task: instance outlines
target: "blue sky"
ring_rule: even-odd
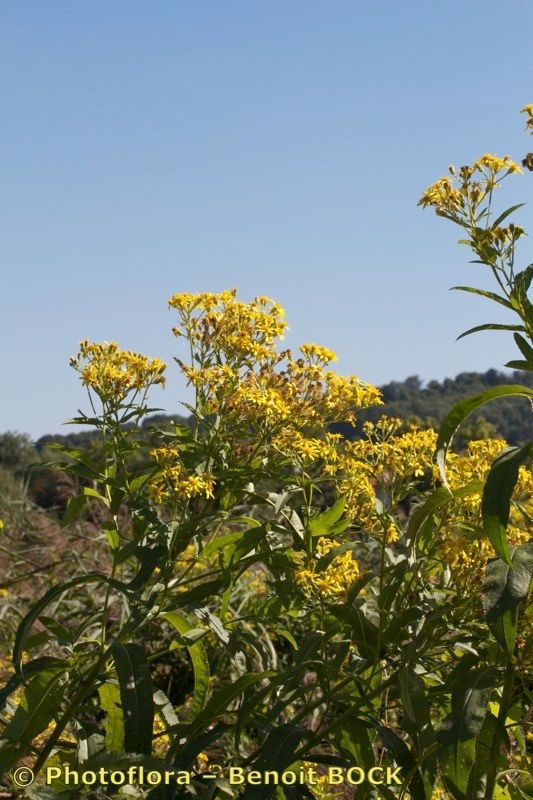
[[[339,352],[338,370],[377,383],[418,374],[425,380],[500,366],[514,354],[512,341],[495,332],[455,342],[456,334],[477,323],[503,319],[483,300],[447,291],[453,284],[488,285],[478,266],[468,264],[468,250],[457,246],[458,230],[415,205],[422,190],[452,163],[466,163],[486,151],[521,158],[533,143],[524,136],[520,107],[533,100],[532,5],[528,0],[416,2],[210,0],[92,3],[22,2],[3,5],[0,12],[2,120],[2,337],[3,387],[0,397],[0,430],[15,429],[37,435],[57,431],[86,399],[67,361],[81,338],[116,340],[123,346],[170,360],[178,352],[166,300],[175,291],[213,291],[237,286],[245,299],[266,293],[285,305],[290,325],[289,345],[315,340]],[[530,201],[516,218],[527,226],[533,191],[533,174],[516,177],[501,202]],[[173,370],[166,391],[152,398],[173,413],[187,393]]]

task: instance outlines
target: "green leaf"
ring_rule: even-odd
[[[235,531],[215,538],[215,539],[206,545],[202,552],[202,556],[206,558],[210,557],[219,550],[223,549],[228,546],[236,543],[243,535],[243,533],[239,531]]]
[[[510,560],[509,549],[506,534],[510,511],[511,497],[518,478],[519,468],[530,456],[533,449],[533,445],[529,444],[521,448],[513,447],[505,449],[493,462],[483,490],[482,503],[482,509],[483,527],[486,534],[498,555],[509,564]]]
[[[332,532],[334,528],[337,533],[336,523],[340,522],[346,503],[346,498],[342,497],[330,508],[310,518],[307,526],[311,536],[322,536]]]
[[[436,458],[443,483],[448,487],[445,471],[445,459],[454,434],[462,422],[477,408],[486,403],[499,397],[514,396],[524,396],[533,399],[533,389],[525,386],[511,384],[494,387],[482,393],[466,398],[455,405],[441,423],[436,446]]]
[[[120,689],[120,694],[124,725],[124,748],[127,752],[151,755],[154,714],[153,688],[149,665],[142,647],[136,644],[128,644],[124,645],[115,640],[112,645],[112,651]]]
[[[367,723],[357,719],[353,718],[345,721],[336,736],[337,748],[350,763],[361,767],[367,770],[375,765],[375,758]],[[357,789],[358,799],[365,800],[371,796],[372,788],[365,780]]]
[[[493,222],[491,226],[493,230],[497,228],[505,219],[515,211],[526,204],[520,203],[515,205],[514,205],[507,209],[499,215],[497,219]]]
[[[104,504],[108,509],[110,506],[110,502],[105,496],[101,495],[98,491],[91,487],[84,487],[82,491],[85,496],[94,498],[98,500]]]
[[[408,722],[408,732],[417,744],[420,756],[426,750],[433,746],[435,739],[435,732],[432,724],[430,712],[430,705],[426,695],[424,684],[421,678],[416,674],[412,668],[406,666],[399,673],[400,694],[404,716],[404,724]]]
[[[128,585],[128,590],[138,590],[145,586],[157,567],[166,554],[167,550],[162,544],[154,544],[156,545],[137,546],[134,551],[133,554],[140,564],[139,569],[137,573]]]
[[[466,794],[469,774],[475,755],[475,741],[487,713],[490,693],[498,681],[499,673],[494,667],[480,666],[461,671],[460,680],[454,678],[451,705],[451,712],[441,723],[437,732],[438,749],[437,754],[445,786],[457,800],[467,800]]]
[[[124,719],[122,709],[120,704],[121,700],[119,685],[107,682],[98,688],[102,710],[107,714],[104,720],[105,738],[106,749],[110,752],[118,753],[124,750]]]
[[[227,581],[221,578],[203,583],[185,592],[179,594],[176,600],[176,606],[180,608],[190,605],[195,605],[210,597],[218,595],[222,589],[226,588]]]
[[[475,738],[462,741],[458,741],[446,748],[441,747],[439,751],[439,763],[443,782],[448,792],[457,800],[473,800],[466,794],[467,790],[470,771],[475,760]]]
[[[65,665],[59,665],[51,666],[35,675],[28,684],[13,717],[2,733],[3,745],[0,750],[0,774],[8,770],[24,755],[32,741],[36,736],[44,731],[53,720],[55,715],[59,710],[63,695],[63,687],[61,680],[66,670]]]
[[[204,648],[201,642],[196,642],[187,646],[192,662],[194,674],[194,693],[191,711],[193,717],[204,707],[209,689],[210,681],[210,671],[209,662]],[[185,617],[177,612],[169,612],[164,615],[165,618],[182,636],[193,630],[194,626],[189,623]]]
[[[315,566],[315,570],[318,572],[324,571],[332,562],[336,557],[346,552],[356,549],[361,546],[360,542],[354,541],[356,542],[346,542],[333,548],[317,560]]]
[[[475,757],[469,774],[466,795],[470,800],[484,800],[487,778],[493,769],[495,757],[501,760],[501,769],[505,769],[508,765],[506,759],[499,753],[495,755],[492,751],[495,736],[500,735],[505,739],[507,735],[505,729],[501,730],[497,717],[489,712],[476,738],[475,745]]]
[[[72,632],[59,623],[55,619],[42,615],[40,615],[38,619],[45,628],[50,631],[59,642],[63,644],[73,644]]]
[[[428,796],[431,797],[431,788],[435,779],[437,765],[435,748],[436,736],[431,719],[430,706],[422,679],[417,675],[412,668],[406,666],[401,670],[399,675],[400,695],[403,711],[402,725],[416,745],[418,761],[421,765],[422,779]]]
[[[73,460],[83,464],[91,470],[96,475],[101,475],[100,470],[96,462],[91,459],[86,452],[78,449],[68,447],[58,443],[50,443],[46,445],[49,448],[60,452]]]
[[[239,710],[235,730],[235,744],[237,751],[239,751],[240,741],[245,726],[251,718],[255,710],[273,690],[280,686],[284,686],[284,692],[285,694],[292,678],[297,677],[299,680],[303,674],[311,667],[313,662],[306,661],[295,666],[286,668],[284,671],[272,677],[267,686],[260,689],[243,702]],[[280,696],[284,696],[280,691]]]
[[[533,365],[530,361],[522,360],[511,360],[505,364],[506,367],[511,369],[525,371],[533,371]]]
[[[526,360],[533,365],[533,348],[529,344],[524,337],[515,332],[514,337],[516,343],[523,355]]]
[[[167,727],[179,724],[179,720],[176,714],[174,707],[162,690],[157,690],[154,694],[155,711],[164,721]]]
[[[420,771],[416,767],[416,760],[406,744],[393,730],[383,725],[376,720],[372,720],[373,724],[377,731],[383,745],[399,766],[403,777],[409,790],[412,800],[426,800],[426,794]]]
[[[407,540],[413,540],[426,519],[440,508],[457,498],[481,493],[483,486],[482,482],[478,481],[469,484],[456,490],[448,489],[446,486],[437,488],[427,497],[422,505],[416,508],[410,518],[406,533]]]
[[[62,667],[67,668],[65,662],[55,658],[47,656],[43,656],[33,660],[24,664],[24,676],[20,673],[11,676],[6,685],[0,691],[0,712],[4,709],[8,698],[21,686],[35,674],[46,670],[50,668],[58,668]]]
[[[88,573],[88,574],[76,577],[51,588],[38,600],[23,618],[19,625],[16,633],[13,651],[13,663],[17,671],[23,672],[22,656],[27,638],[33,624],[37,619],[41,613],[51,601],[59,597],[66,591],[71,588],[84,584],[88,584],[96,582],[105,583],[126,595],[128,595],[127,587],[119,581],[98,573]]]
[[[333,607],[331,610],[334,616],[342,622],[349,626],[352,634],[352,638],[362,656],[365,658],[373,659],[376,654],[378,639],[378,630],[376,626],[367,619],[359,607],[353,603]]]
[[[517,614],[520,603],[527,597],[533,571],[533,542],[529,542],[519,547],[511,549],[511,556],[509,564],[497,558],[489,561],[483,585],[483,605],[486,621],[491,631],[499,643],[512,655],[514,648],[516,637]]]
[[[276,726],[269,733],[259,749],[258,757],[254,762],[254,768],[262,772],[273,769],[280,774],[293,763],[295,751],[305,735],[304,729],[288,723]],[[243,800],[267,800],[275,792],[276,786],[265,783],[257,786],[247,785],[243,794]]]
[[[182,746],[173,762],[173,767],[178,770],[183,770],[190,769],[193,765],[195,759],[198,755],[201,752],[214,742],[221,738],[232,726],[219,722],[213,728],[202,733],[198,736],[188,741]]]
[[[112,550],[117,550],[120,546],[120,539],[116,524],[112,521],[102,523],[102,529],[106,537],[107,541],[109,545]]]
[[[453,286],[450,290],[457,290],[476,294],[486,298],[494,301],[512,310],[512,304],[505,298],[492,292],[476,288],[463,286]]]
[[[70,498],[68,501],[65,512],[61,521],[61,527],[64,527],[71,523],[79,514],[85,505],[86,499],[84,495],[78,495]]]
[[[239,697],[248,689],[257,683],[262,681],[275,675],[271,670],[259,673],[250,673],[243,675],[211,696],[204,708],[186,728],[187,732],[187,738],[189,739],[193,736],[207,724],[211,723],[214,719],[226,713],[229,704]],[[179,737],[176,737],[173,747],[180,746],[178,741]]]
[[[526,330],[524,326],[508,324],[486,323],[469,329],[458,336],[456,340],[459,340],[474,333],[484,331],[491,330],[504,331],[502,330],[511,331],[519,331],[523,332]]]

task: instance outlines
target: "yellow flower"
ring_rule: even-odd
[[[308,438],[295,428],[287,426],[274,438],[273,443],[277,448],[285,454],[307,463],[313,462],[320,457],[323,448],[321,440],[312,438]]]
[[[444,176],[426,189],[418,203],[421,207],[434,206],[438,213],[448,213],[452,214],[460,209],[463,205],[463,197],[461,192],[453,186],[452,179],[448,176]]]
[[[511,172],[522,173],[520,166],[516,164],[507,154],[503,159],[495,155],[486,153],[474,163],[474,168],[479,171],[488,170],[493,176],[502,171]]]
[[[149,453],[162,468],[148,485],[148,492],[151,498],[158,504],[170,499],[186,501],[196,497],[213,498],[214,486],[213,476],[206,472],[199,474],[189,474],[179,459],[179,451],[174,447],[168,446],[151,449]]]
[[[442,554],[454,572],[458,579],[473,579],[478,582],[483,576],[487,559],[495,555],[492,546],[488,540],[477,532],[482,528],[481,505],[481,494],[477,493],[457,498],[443,528],[440,549]],[[506,440],[495,438],[473,441],[468,444],[466,452],[460,454],[450,453],[447,459],[447,477],[452,489],[457,489],[470,483],[477,482],[484,483],[494,460],[506,446]],[[513,498],[507,531],[508,539],[511,544],[517,545],[530,541],[530,532],[522,514],[515,504],[518,501],[530,516],[533,512],[533,472],[523,465],[519,470],[518,479],[513,492]]]
[[[303,355],[310,359],[314,359],[318,362],[325,364],[338,360],[338,358],[334,351],[320,345],[309,343],[300,345],[300,349]]]
[[[85,340],[80,343],[80,349],[77,357],[71,359],[71,365],[80,373],[83,384],[91,388],[103,399],[123,400],[132,391],[145,389],[154,384],[164,384],[165,380],[163,374],[167,366],[159,359],[155,358],[151,359],[143,355],[130,351],[121,350],[115,342],[91,343]]]
[[[344,599],[350,587],[359,575],[359,563],[352,557],[352,552],[348,551],[334,557],[330,564],[323,571],[315,571],[315,569],[303,568],[296,572],[296,582],[305,593],[309,595],[317,594],[325,598]],[[316,553],[317,557],[324,556],[339,544],[335,541],[320,537],[317,543]]]
[[[533,104],[528,104],[522,109],[522,113],[524,113],[527,115],[526,124],[526,129],[533,131]]]

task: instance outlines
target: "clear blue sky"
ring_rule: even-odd
[[[533,4],[527,0],[360,2],[356,0],[174,0],[93,2],[23,1],[3,4],[0,12],[2,120],[2,390],[0,396],[0,430],[15,429],[37,435],[57,431],[86,399],[67,361],[81,338],[117,340],[121,345],[169,360],[177,352],[166,302],[171,293],[238,287],[244,299],[267,293],[285,305],[291,329],[289,344],[315,340],[339,352],[339,370],[378,383],[418,373],[424,380],[500,366],[515,353],[505,334],[490,333],[455,342],[456,334],[477,323],[501,319],[487,303],[447,290],[455,283],[483,284],[484,278],[457,244],[458,230],[415,206],[421,191],[452,163],[466,163],[486,151],[521,158],[533,143],[524,135],[520,107],[533,100]],[[509,200],[530,202],[516,218],[527,225],[533,198],[533,174],[515,178]],[[153,400],[174,413],[186,392],[174,372],[165,391]]]

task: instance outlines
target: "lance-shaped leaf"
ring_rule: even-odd
[[[371,659],[375,656],[378,643],[378,629],[364,614],[358,606],[353,603],[333,607],[331,610],[334,616],[342,622],[349,626],[351,630],[352,638],[362,656]]]
[[[209,689],[210,679],[210,673],[209,662],[204,648],[201,642],[195,642],[187,647],[192,662],[194,674],[194,691],[191,715],[194,716],[201,711],[204,706]],[[190,624],[184,616],[176,612],[170,612],[164,615],[168,622],[182,635],[184,635],[193,630],[194,626]]]
[[[455,290],[473,293],[491,300],[500,304],[510,309],[513,308],[510,302],[504,297],[495,293],[489,291],[476,288],[472,287],[462,286],[453,286],[450,290]]]
[[[508,735],[504,727],[493,714],[489,712],[476,738],[475,745],[475,757],[469,775],[466,794],[469,800],[484,800],[487,786],[487,779],[493,770],[496,759],[498,769],[505,770],[508,765],[506,757],[498,752],[493,752],[494,737],[499,737],[503,741],[508,740]]]
[[[404,714],[403,719],[403,725],[417,746],[420,761],[434,746],[436,738],[431,719],[430,708],[423,681],[410,667],[404,667],[399,674],[400,694]],[[430,752],[423,763],[423,772],[428,772],[430,779],[427,783],[426,789],[432,784],[435,776],[436,766],[436,759],[435,754]]]
[[[4,710],[8,698],[26,681],[32,676],[49,668],[58,668],[62,666],[66,667],[65,662],[52,657],[44,656],[33,660],[24,664],[24,676],[19,673],[12,675],[6,684],[0,691],[0,712]]]
[[[521,448],[512,447],[505,450],[495,459],[492,465],[484,487],[482,501],[482,514],[484,530],[498,555],[509,564],[510,556],[506,533],[509,517],[512,493],[517,482],[520,467],[530,456],[533,447],[529,444]]]
[[[120,688],[120,695],[124,724],[124,748],[126,752],[149,755],[152,747],[152,736],[154,716],[153,685],[149,665],[142,647],[136,644],[128,644],[124,645],[116,640],[111,646]]]
[[[65,671],[65,665],[58,664],[41,671],[31,679],[25,690],[15,714],[2,733],[2,744],[0,748],[0,774],[11,768],[25,753],[32,740],[39,734],[43,732],[52,721],[59,708],[63,695],[62,677]]]
[[[377,731],[383,745],[391,756],[401,769],[401,773],[405,783],[409,790],[409,796],[414,800],[427,800],[426,793],[420,771],[417,767],[417,762],[413,754],[405,742],[390,728],[381,724],[378,720],[372,720],[373,724]]]
[[[336,737],[338,750],[347,758],[348,763],[359,766],[367,770],[375,765],[375,758],[370,735],[367,723],[355,718],[352,718],[344,722]],[[367,782],[363,782],[358,788],[357,792],[361,800],[365,800],[371,796],[372,788]]]
[[[104,721],[105,739],[106,748],[108,752],[118,753],[124,750],[124,720],[121,702],[120,689],[118,685],[109,682],[100,686],[98,690],[102,709],[106,714]]]
[[[445,463],[446,455],[451,443],[453,436],[460,425],[475,409],[492,400],[507,396],[523,396],[533,399],[533,389],[527,386],[515,385],[500,385],[492,388],[482,393],[466,398],[455,405],[441,423],[436,446],[436,458],[443,483],[448,486],[445,471]]]
[[[490,323],[486,323],[471,328],[465,331],[456,338],[458,340],[474,333],[492,330],[501,331],[505,330],[510,331],[520,331],[524,332],[525,330],[524,326],[508,324]]]
[[[511,548],[510,563],[508,564],[497,558],[489,561],[483,587],[483,604],[486,621],[492,633],[499,643],[512,655],[516,638],[517,611],[522,600],[527,596],[533,572],[533,542],[529,542],[517,548]]]
[[[467,791],[469,772],[475,756],[475,741],[486,715],[490,693],[498,681],[499,671],[489,666],[472,668],[462,673],[460,681],[454,681],[451,703],[451,712],[442,722],[437,732],[438,758],[443,779],[446,787],[456,800],[467,800]]]
[[[282,772],[293,763],[295,751],[305,735],[305,731],[301,728],[291,724],[282,724],[272,729],[261,746],[258,757],[254,762],[253,767],[261,772],[268,770],[275,770],[278,774]],[[243,795],[243,800],[267,800],[275,792],[276,786],[265,783],[257,786],[247,785]]]
[[[473,494],[480,494],[484,486],[480,481],[476,481],[458,489],[450,490],[445,487],[439,487],[430,493],[421,505],[416,508],[410,518],[406,534],[408,540],[414,541],[420,528],[427,519],[456,498],[461,498]]]
[[[192,738],[207,725],[211,723],[217,718],[227,713],[228,706],[248,689],[257,683],[275,675],[271,670],[259,673],[250,673],[243,675],[211,696],[203,709],[189,724],[181,725],[172,729],[184,734],[188,740]],[[175,756],[180,746],[180,736],[175,736],[168,753],[168,759]]]
[[[19,624],[15,637],[15,641],[13,651],[13,663],[17,671],[23,671],[22,656],[29,633],[33,624],[51,601],[59,597],[66,591],[76,586],[93,583],[105,583],[111,587],[127,595],[128,591],[126,586],[117,580],[98,573],[90,573],[77,577],[53,587],[44,594],[32,607]]]
[[[330,508],[314,516],[309,520],[308,527],[309,531],[312,536],[321,536],[336,532],[342,532],[349,524],[349,520],[341,520],[342,515],[346,504],[346,498],[341,498]]]

